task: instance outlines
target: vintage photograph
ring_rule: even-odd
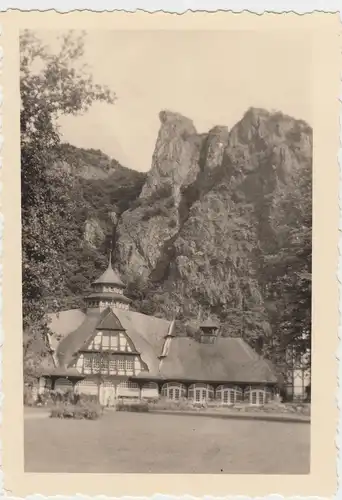
[[[30,30],[20,31],[21,236],[22,240],[23,382],[25,472],[50,473],[255,474],[310,474],[312,209],[312,148],[311,41],[292,31],[220,31]]]

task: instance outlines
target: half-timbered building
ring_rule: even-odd
[[[277,378],[270,364],[240,338],[226,338],[220,335],[220,326],[207,319],[201,326],[199,339],[176,336],[173,322],[139,313],[130,309],[130,301],[124,294],[125,286],[110,264],[104,274],[92,284],[92,293],[86,297],[86,310],[77,309],[59,312],[50,316],[50,341],[53,364],[45,369],[41,387],[64,391],[70,389],[80,393],[93,394],[105,405],[114,405],[116,400],[121,397],[138,398],[156,398],[163,397],[176,400],[186,398],[199,402],[214,399],[228,405],[243,401],[258,405],[272,399],[277,382]]]

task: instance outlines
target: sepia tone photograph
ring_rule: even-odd
[[[312,211],[312,150],[311,43],[290,32],[190,31],[41,30],[20,31],[20,95],[23,358],[24,472],[47,473],[256,474],[310,474]]]

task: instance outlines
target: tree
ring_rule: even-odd
[[[65,273],[65,262],[60,257],[73,240],[72,224],[74,208],[78,200],[70,196],[73,181],[64,165],[67,158],[61,145],[57,119],[62,115],[75,115],[86,111],[94,101],[102,101],[114,104],[115,94],[109,89],[94,82],[86,67],[81,65],[81,60],[84,53],[84,37],[69,32],[60,39],[60,48],[57,54],[49,51],[32,31],[25,31],[20,38],[20,77],[21,111],[20,121],[21,133],[21,199],[22,233],[23,311],[23,325],[25,333],[24,364],[26,359],[30,359],[30,374],[34,373],[42,358],[47,352],[47,312],[56,309],[63,285]],[[32,351],[34,345],[35,356],[36,363],[32,363]],[[37,351],[37,345],[42,347]]]
[[[300,170],[295,171],[291,181],[286,184],[279,183],[270,220],[277,238],[278,246],[276,251],[266,256],[266,265],[265,270],[269,280],[266,292],[273,329],[275,350],[274,355],[277,362],[286,363],[285,353],[289,347],[301,359],[305,359],[307,364],[304,368],[310,368],[311,359],[307,354],[311,347],[311,281],[312,247],[312,166],[310,161],[302,165]]]

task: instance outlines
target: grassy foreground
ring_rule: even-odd
[[[113,473],[145,472],[158,473],[240,473],[273,474],[309,474],[310,440],[310,425],[306,424],[236,420],[223,420],[207,417],[199,418],[188,416],[117,412],[108,412],[98,421],[83,421],[52,419],[25,419],[25,472]]]

